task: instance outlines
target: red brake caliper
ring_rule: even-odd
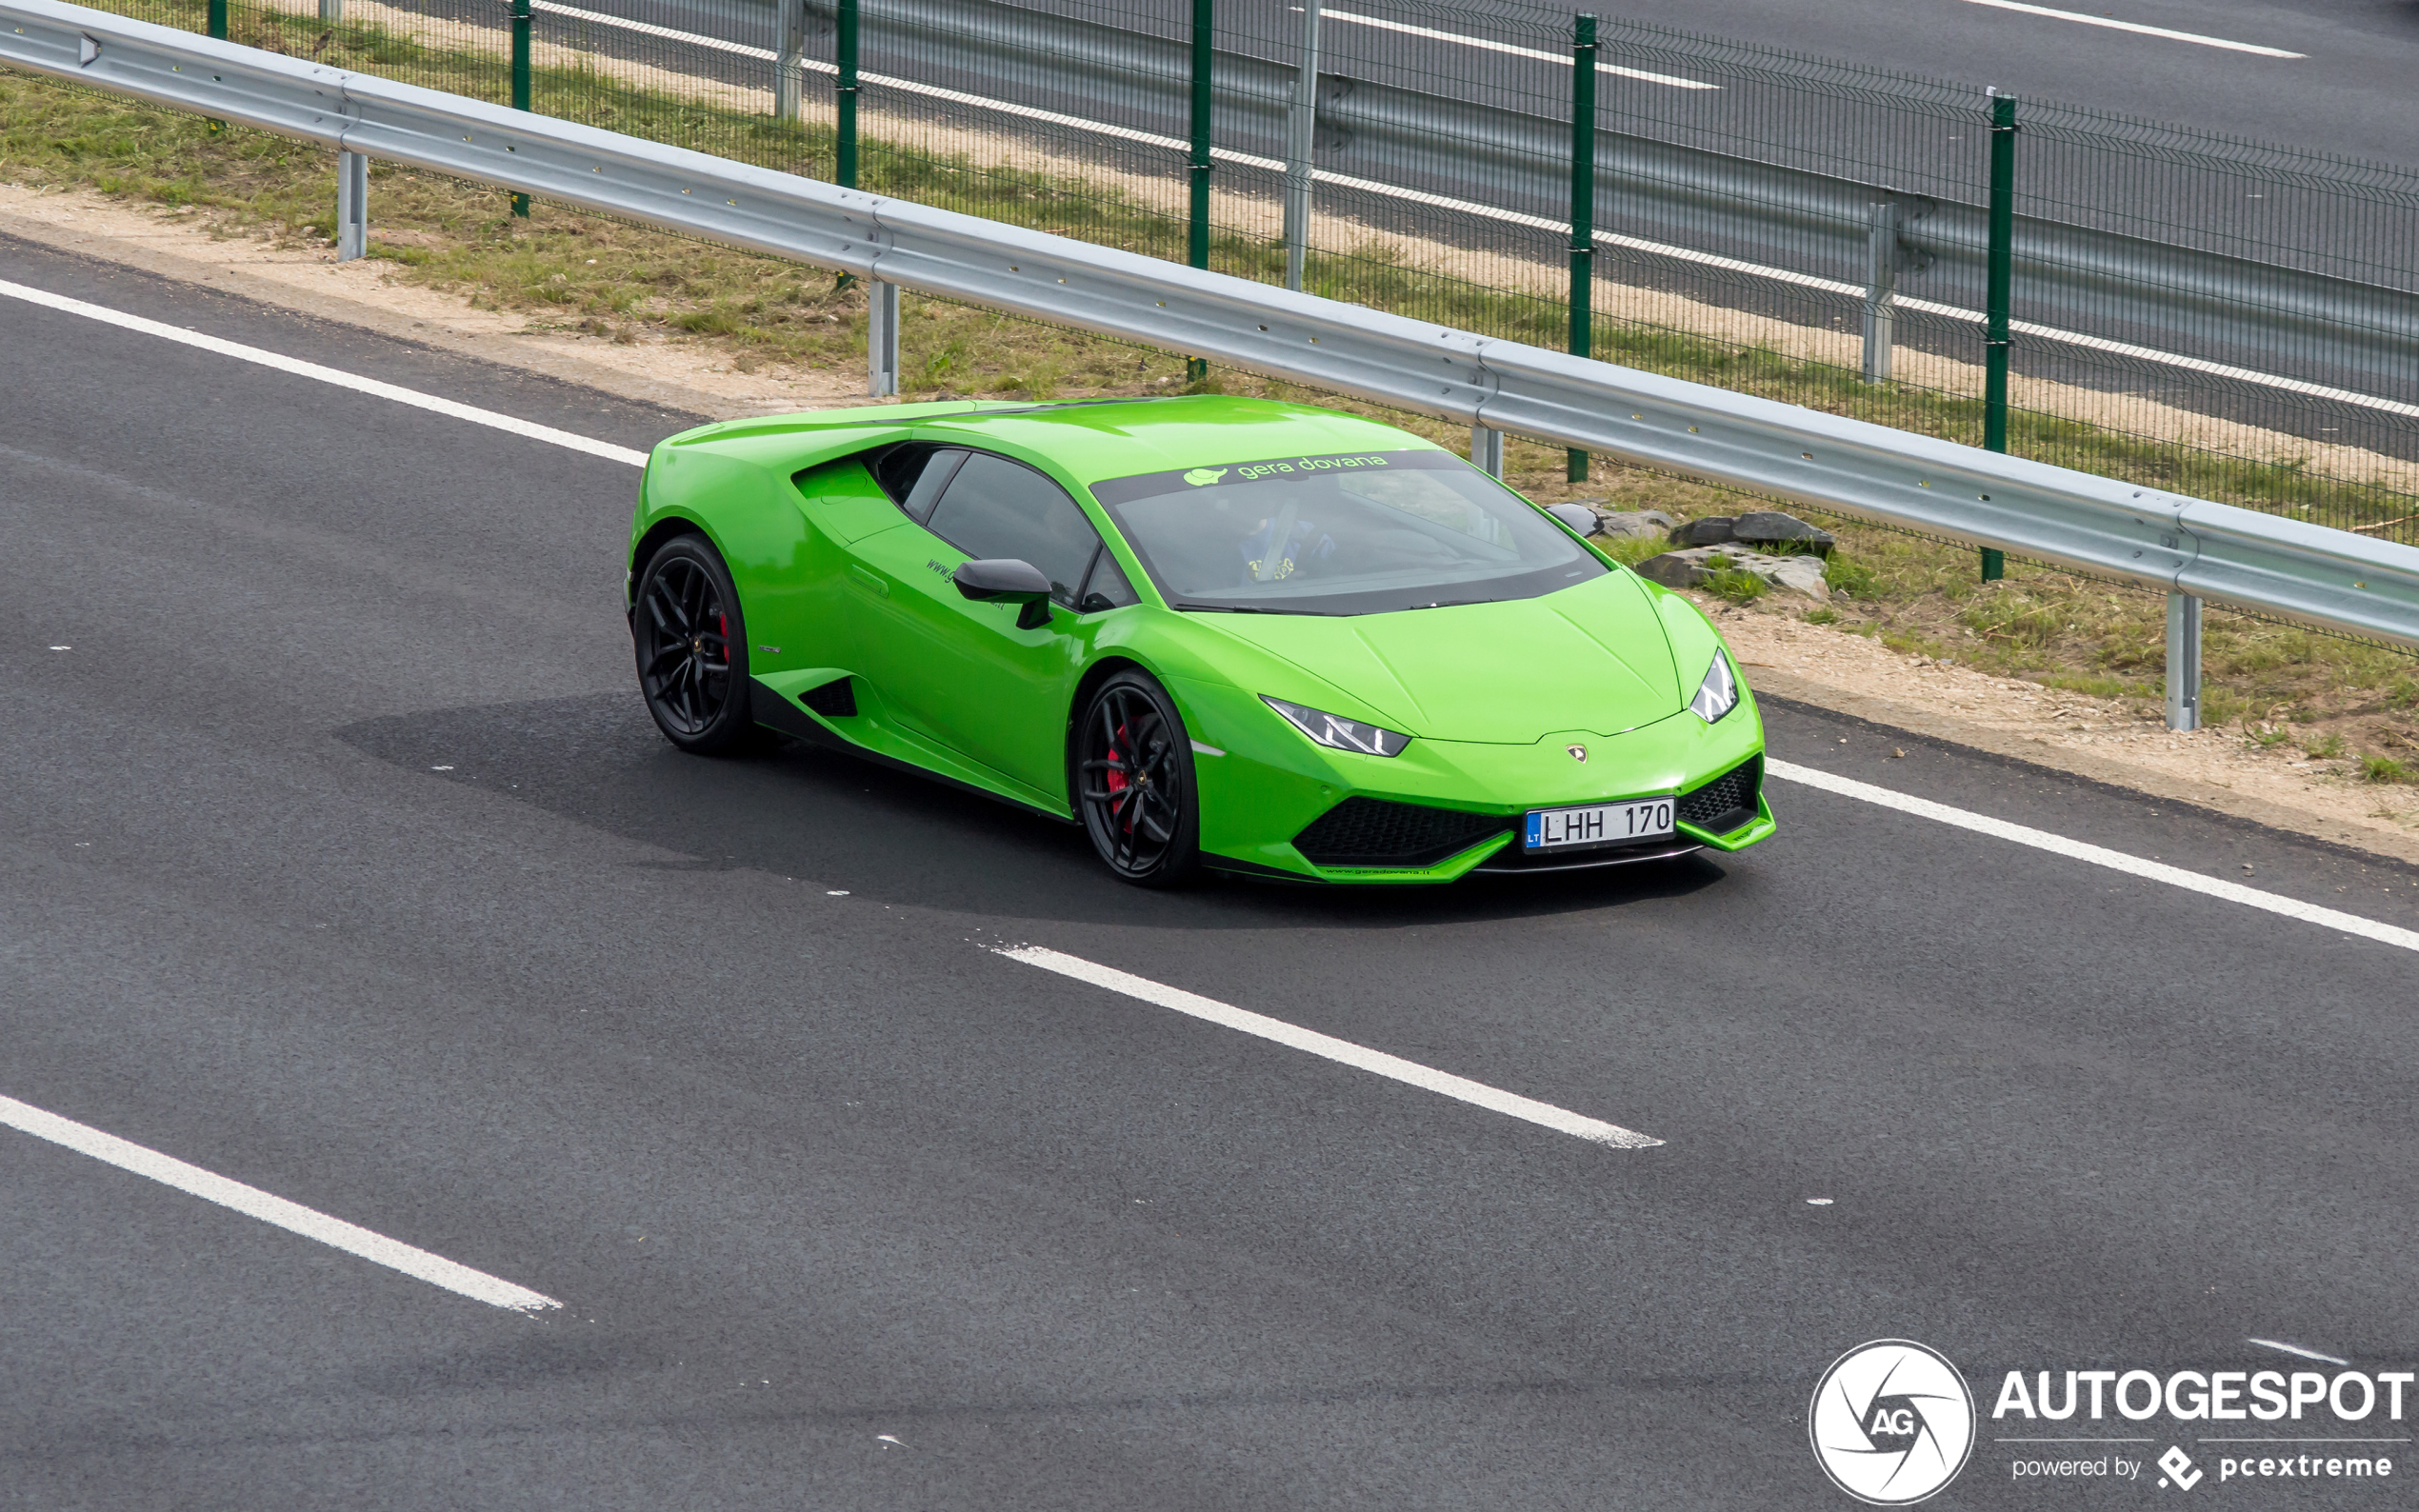
[[[1107,760],[1119,765],[1110,766],[1105,773],[1107,790],[1111,796],[1111,816],[1120,816],[1122,806],[1118,797],[1128,788],[1128,781],[1121,768],[1126,759],[1120,748],[1125,733],[1125,726],[1119,726],[1113,735],[1111,743],[1106,753]]]

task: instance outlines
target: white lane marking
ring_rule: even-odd
[[[681,30],[545,0],[532,0],[532,9],[537,12],[557,14],[583,21],[764,61],[778,61],[772,50],[693,32]],[[836,64],[820,65],[820,71],[837,72]],[[819,67],[813,60],[801,59],[802,64],[810,70]]]
[[[561,1306],[556,1300],[134,1144],[0,1095],[0,1123],[78,1152],[454,1292],[500,1307],[529,1313]]]
[[[1186,140],[892,76],[862,72],[861,84],[882,88],[1141,144],[1181,151],[1190,150]],[[534,9],[601,26],[619,29],[764,61],[779,61],[774,50],[703,34],[674,30],[562,4],[555,0],[533,0]],[[1282,160],[1264,158],[1222,149],[1213,149],[1213,158],[1280,171],[1286,167]],[[797,65],[807,71],[836,76],[837,64],[803,57]]]
[[[1569,66],[1573,62],[1570,54],[1526,47],[1333,9],[1323,9],[1321,18],[1448,42],[1471,48]],[[1698,80],[1627,68],[1599,61],[1597,71],[1674,88],[1698,90],[1720,90],[1721,86]]]
[[[2274,58],[2300,59],[2308,54],[2189,32],[2024,3],[2020,0],[1967,0],[1970,3],[2024,13]]]
[[[1771,775],[1837,794],[2174,886],[2412,951],[2419,951],[2419,932],[2302,902],[2163,864],[1787,762],[1768,759],[1766,770]]]
[[[0,280],[1,295],[320,382],[642,468],[649,459],[647,453],[401,387],[21,285]]]
[[[559,3],[555,0],[532,0],[535,10],[765,61],[778,61],[773,50],[703,34],[675,30]],[[1532,49],[1345,11],[1326,9],[1322,17],[1569,66],[1572,60],[1569,54]],[[863,82],[945,98],[950,98],[1041,118],[1103,129],[1098,123],[1085,122],[985,97],[965,95],[907,80],[863,73]],[[1598,71],[1686,90],[1720,90],[1721,86],[1692,79],[1651,72],[1600,62]],[[837,65],[802,57],[798,65],[810,71],[836,74]],[[1176,139],[1152,137],[1135,131],[1136,139],[1186,145]]]
[[[999,955],[1236,1030],[1616,1149],[1660,1146],[1661,1140],[1253,1012],[1044,947],[998,948]]]
[[[2247,1343],[2267,1347],[2307,1359],[2348,1366],[2349,1361],[2286,1343],[2257,1338],[2248,1338]]]

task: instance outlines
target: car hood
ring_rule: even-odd
[[[1645,589],[1629,574],[1617,572],[1536,599],[1358,616],[1201,614],[1227,633],[1294,665],[1364,703],[1369,711],[1409,734],[1439,740],[1527,745],[1556,732],[1617,733],[1669,716],[1685,706],[1669,642]],[[1254,692],[1308,698],[1308,690],[1253,687]]]

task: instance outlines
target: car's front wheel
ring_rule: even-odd
[[[1149,676],[1130,669],[1115,672],[1091,692],[1076,721],[1074,746],[1077,806],[1101,860],[1121,879],[1146,886],[1170,886],[1190,880],[1200,869],[1198,809],[1190,743],[1176,710],[1165,691]]]
[[[731,752],[751,742],[756,730],[750,706],[745,633],[738,600],[726,567],[711,544],[699,535],[682,535],[666,542],[648,562],[638,581],[631,626],[639,680],[650,712],[666,737],[685,751],[709,755]]]

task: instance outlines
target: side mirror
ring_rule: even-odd
[[[1022,607],[1015,625],[1022,629],[1039,628],[1050,623],[1050,580],[1030,564],[1019,559],[973,559],[963,564],[950,575],[961,595],[971,601],[1015,603]]]

